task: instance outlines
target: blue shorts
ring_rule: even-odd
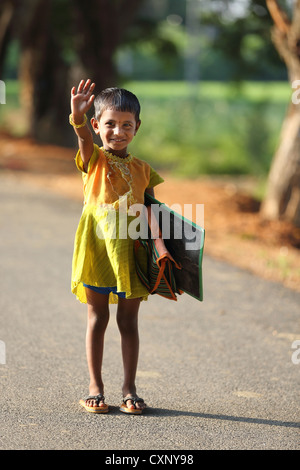
[[[84,283],[83,282],[84,287],[86,287],[98,293],[103,294],[108,294],[113,293],[117,295],[121,298],[126,298],[126,293],[124,292],[117,292],[117,287],[99,287],[88,285]]]

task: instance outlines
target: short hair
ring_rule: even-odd
[[[135,117],[137,123],[140,119],[140,111],[141,107],[138,98],[134,94],[129,91],[122,88],[113,87],[111,88],[107,88],[101,91],[94,100],[95,116],[96,119],[99,120],[104,110],[111,109],[115,109],[116,111],[131,112]]]

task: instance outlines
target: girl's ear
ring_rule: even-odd
[[[95,117],[91,118],[90,122],[95,133],[98,134],[99,134],[100,130],[99,128],[99,124]]]
[[[141,120],[140,120],[138,121],[137,121],[136,125],[135,134],[135,136],[141,124]]]

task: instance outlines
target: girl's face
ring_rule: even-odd
[[[93,118],[91,121],[93,127],[96,134],[100,135],[104,149],[120,157],[125,157],[127,154],[127,147],[135,136],[140,125],[140,121],[136,122],[134,114],[130,112],[117,111],[113,109],[108,109],[103,111],[99,121]]]

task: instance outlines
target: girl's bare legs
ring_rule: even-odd
[[[88,306],[88,316],[86,336],[86,351],[88,366],[90,377],[89,394],[96,397],[99,393],[104,394],[104,387],[102,379],[102,364],[104,344],[104,337],[109,319],[109,312],[108,295],[97,293],[86,287],[87,302]],[[86,405],[91,406],[96,406],[97,404],[95,400],[86,400]],[[103,406],[104,402],[100,400],[98,406]]]
[[[119,298],[118,302],[117,317],[117,321],[121,337],[121,344],[124,370],[123,397],[130,396],[137,397],[135,382],[139,351],[138,315],[140,303],[140,299],[127,299]],[[135,407],[141,409],[145,408],[145,404],[141,402],[137,402]],[[134,408],[134,403],[131,400],[127,401],[127,408]]]

